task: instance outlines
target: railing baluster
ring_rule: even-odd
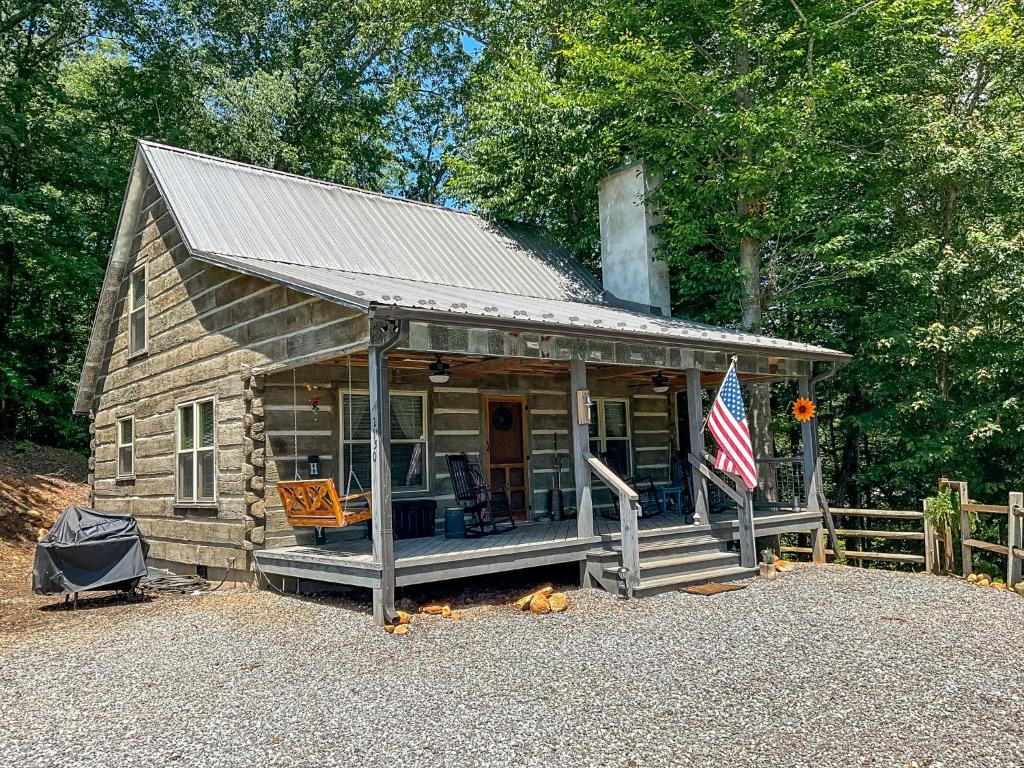
[[[760,486],[755,490],[755,502],[757,506],[798,509],[807,504],[807,481],[803,463],[803,457],[777,457],[756,460],[759,477],[771,476],[770,481],[767,485],[776,489],[777,498],[773,499],[767,497],[764,487]]]

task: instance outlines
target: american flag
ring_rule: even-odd
[[[750,490],[757,488],[757,474],[746,414],[742,399],[739,381],[733,364],[729,369],[723,381],[708,417],[708,426],[719,447],[714,465],[715,469],[738,475]]]

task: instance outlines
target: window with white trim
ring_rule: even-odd
[[[134,419],[131,415],[118,420],[116,426],[117,448],[117,477],[122,478],[134,476]]]
[[[128,350],[130,355],[145,351],[146,347],[147,322],[146,305],[146,268],[144,266],[131,274],[128,299],[128,321],[129,343]]]
[[[192,503],[214,502],[216,498],[215,415],[215,406],[213,398],[185,404],[178,406],[177,451],[176,471],[177,475],[177,498],[179,502]]]
[[[392,490],[396,492],[424,490],[428,489],[426,419],[426,395],[422,393],[402,393],[390,394],[391,474]],[[342,441],[340,477],[343,491],[348,484],[350,464],[364,490],[370,491],[370,420],[369,395],[365,393],[342,393],[340,414]],[[352,493],[358,491],[353,480]]]
[[[591,400],[589,432],[591,453],[600,458],[619,475],[624,477],[632,474],[632,451],[628,401],[623,399],[599,398]]]

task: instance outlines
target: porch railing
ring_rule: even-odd
[[[779,457],[768,459],[756,459],[759,481],[753,500],[756,509],[791,509],[796,510],[807,506],[807,485],[805,481],[803,457]],[[712,511],[719,512],[735,508],[735,501],[717,486],[711,486],[709,490],[709,500]],[[721,473],[715,473],[722,477]]]
[[[638,535],[639,495],[631,488],[610,468],[599,459],[591,454],[587,453],[586,460],[592,472],[612,493],[617,499],[620,525],[622,560],[622,578],[626,588],[627,596],[631,597],[640,584],[639,542]]]
[[[761,508],[777,508],[798,509],[807,505],[807,488],[804,475],[804,460],[802,456],[776,457],[756,460],[759,480],[759,485],[755,492],[754,505]]]

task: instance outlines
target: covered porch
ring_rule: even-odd
[[[760,461],[766,481],[756,494],[711,467],[704,442],[705,390],[715,389],[734,356],[741,382],[798,381],[801,393],[814,391],[814,355],[795,348],[787,357],[771,355],[724,338],[686,347],[617,338],[615,331],[584,329],[545,333],[505,327],[482,327],[479,319],[466,325],[407,318],[371,319],[368,340],[314,355],[289,368],[270,365],[252,372],[265,388],[267,445],[266,460],[267,547],[253,553],[257,567],[268,575],[372,588],[376,620],[387,621],[393,612],[395,587],[577,561],[582,583],[641,593],[672,569],[713,562],[725,568],[707,571],[725,578],[749,574],[757,561],[755,536],[792,530],[821,530],[813,425],[805,425],[802,455]],[[313,538],[312,528],[271,527],[276,484],[307,476],[314,460],[340,491],[350,492],[353,478],[370,499],[367,522]],[[507,488],[516,528],[479,539],[445,538],[444,516],[466,504],[455,493],[445,460],[452,454],[469,456],[489,486]],[[395,508],[423,500],[435,504],[434,528],[396,537]]]

